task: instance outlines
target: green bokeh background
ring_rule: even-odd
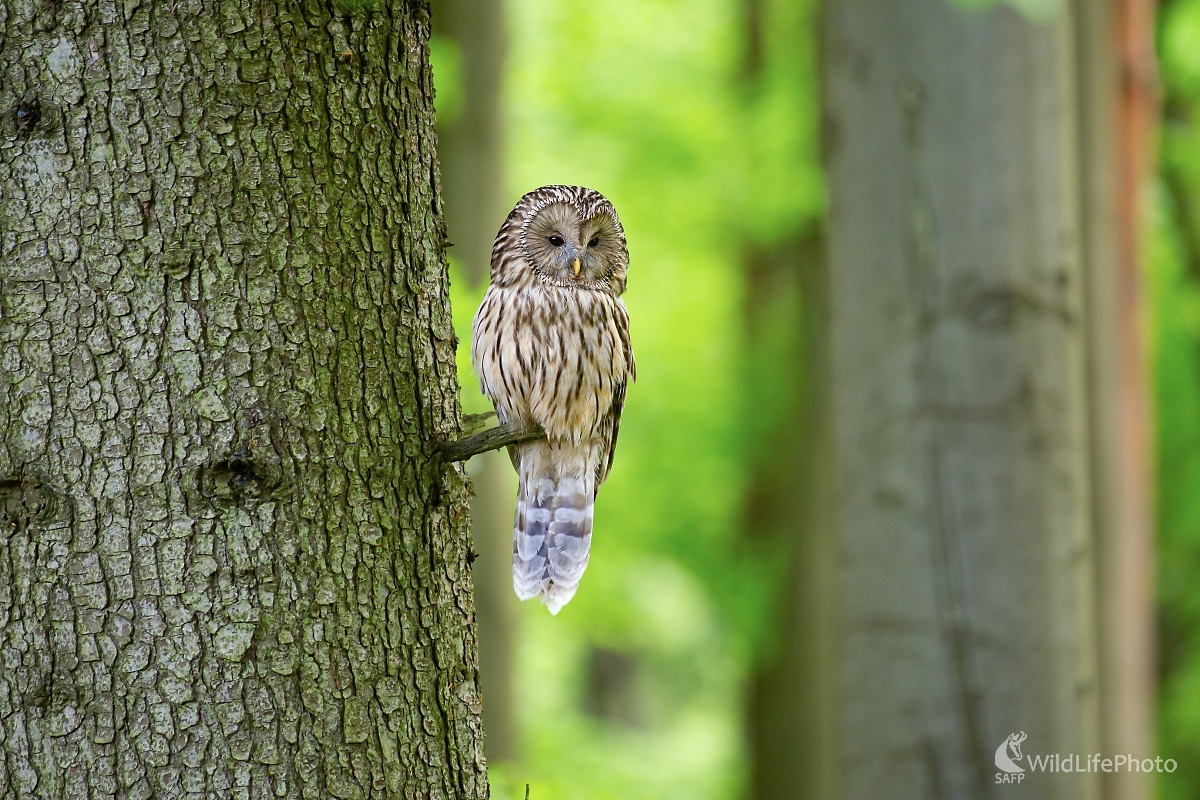
[[[742,715],[745,682],[756,659],[771,645],[771,598],[779,583],[778,554],[743,531],[743,503],[752,469],[802,375],[780,354],[795,353],[796,319],[781,308],[750,338],[747,325],[746,252],[764,252],[819,226],[826,205],[819,159],[813,0],[762,0],[765,25],[761,64],[748,64],[743,0],[508,0],[509,57],[505,90],[507,194],[512,203],[527,190],[549,183],[576,183],[599,189],[615,203],[630,240],[629,308],[640,378],[629,394],[615,468],[598,499],[592,562],[578,596],[554,619],[533,603],[521,606],[516,667],[523,762],[492,766],[493,797],[521,798],[528,782],[533,800],[698,800],[740,797],[747,777]],[[1159,795],[1173,799],[1200,796],[1200,133],[1200,0],[1168,0],[1160,4],[1158,39],[1164,103],[1159,179],[1147,189],[1147,313],[1156,395],[1160,652],[1159,753],[1180,763],[1177,773],[1160,776]],[[584,710],[586,655],[595,645],[630,654],[637,665],[639,719],[622,724],[597,720]],[[435,38],[432,48],[440,116],[451,117],[461,108],[460,66],[453,42]],[[459,336],[465,344],[480,295],[455,278],[452,299]],[[465,345],[459,349],[464,406],[469,413],[490,409],[478,392]],[[1059,12],[1058,0],[1010,2],[1036,19]],[[965,6],[988,6],[979,0],[955,0]]]
[[[1174,800],[1200,795],[1200,248],[1200,139],[1197,115],[1200,110],[1200,1],[1170,0],[1159,5],[1158,38],[1163,104],[1159,177],[1149,203],[1147,258],[1150,291],[1157,436],[1159,607],[1159,752],[1179,760],[1178,772],[1160,777],[1160,796]]]

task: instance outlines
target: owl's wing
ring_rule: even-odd
[[[617,438],[619,432],[620,416],[622,412],[626,393],[626,381],[622,380],[614,387],[613,404],[602,425],[601,433],[606,446],[606,455],[601,459],[596,471],[595,491],[598,492],[600,485],[604,482],[613,463]]]
[[[620,312],[617,317],[618,328],[626,369],[615,378],[612,405],[601,426],[601,435],[606,444],[606,454],[600,461],[597,468],[595,487],[596,492],[605,480],[613,463],[619,430],[620,418],[623,410],[628,382],[636,380],[636,365],[628,331],[628,319],[623,306],[619,306]]]

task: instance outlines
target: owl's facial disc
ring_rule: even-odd
[[[583,221],[579,233],[579,240],[581,244],[581,259],[583,273],[591,280],[603,280],[609,276],[620,257],[621,249],[616,222],[608,212],[601,212],[591,218]]]
[[[553,203],[538,210],[526,226],[524,237],[526,252],[536,271],[558,285],[594,285],[607,279],[620,258],[621,248],[617,222],[609,212],[602,211],[587,219],[582,219],[576,206],[568,203]]]
[[[559,279],[572,274],[571,264],[576,246],[574,233],[576,226],[577,211],[571,206],[562,202],[551,204],[539,210],[525,228],[525,242],[527,253],[535,268],[547,278]]]
[[[582,267],[582,250],[578,234],[578,212],[573,205],[559,202],[540,209],[526,227],[525,242],[528,254],[538,272],[562,285],[573,282],[581,277]]]
[[[581,220],[578,210],[572,205],[565,203],[553,203],[539,210],[525,228],[525,242],[527,253],[538,272],[560,285],[593,284],[608,278],[620,252],[620,244],[615,221],[608,213],[602,212],[590,219]]]

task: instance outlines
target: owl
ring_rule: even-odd
[[[539,188],[522,197],[499,230],[492,250],[490,283],[473,322],[471,358],[483,392],[492,402],[502,423],[540,424],[547,438],[508,448],[519,478],[513,545],[513,588],[522,600],[538,597],[554,615],[574,596],[589,559],[595,495],[611,468],[627,384],[635,378],[635,364],[629,336],[627,311],[620,297],[626,286],[628,253],[623,230],[613,205],[597,191],[581,187],[556,185]]]

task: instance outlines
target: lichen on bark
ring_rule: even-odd
[[[486,798],[467,546],[465,474],[434,457],[435,442],[458,432],[459,413],[437,181],[426,7],[421,3],[268,2],[0,0],[0,798]]]

